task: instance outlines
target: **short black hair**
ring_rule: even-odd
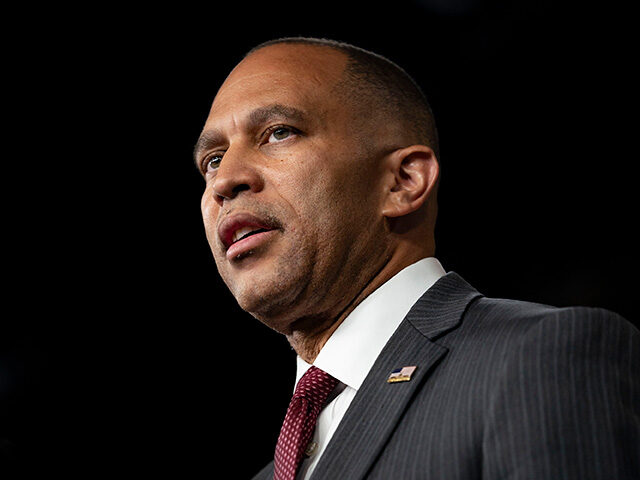
[[[419,142],[422,142],[433,149],[437,156],[439,155],[439,144],[437,130],[432,110],[423,91],[411,76],[394,62],[383,56],[348,43],[324,38],[302,37],[284,37],[263,42],[246,53],[245,58],[256,51],[272,45],[283,44],[301,44],[332,48],[347,55],[347,65],[344,73],[345,79],[340,86],[348,86],[349,98],[354,99],[364,108],[370,109],[374,106],[393,116],[403,123]]]

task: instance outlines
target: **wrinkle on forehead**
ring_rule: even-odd
[[[333,87],[341,81],[346,64],[346,57],[312,47],[295,45],[279,46],[267,47],[250,55],[237,65],[220,88],[213,102],[209,115],[208,121],[220,115],[228,118],[236,116],[240,111],[249,108],[253,109],[265,105],[276,103],[299,105],[302,110],[312,106],[318,115],[336,107],[333,97]]]
[[[247,81],[257,76],[264,75],[271,75],[284,81],[286,77],[291,77],[295,80],[310,82],[318,86],[330,86],[341,80],[347,64],[347,58],[345,54],[329,48],[315,46],[292,44],[282,44],[266,47],[253,53],[241,61],[231,72],[220,89],[230,88],[240,81]]]
[[[236,85],[241,82],[245,82],[253,80],[257,78],[262,77],[274,76],[273,72],[260,72],[252,74],[243,76],[234,80],[231,74],[220,88],[218,92],[222,92],[224,90],[233,88]],[[286,72],[282,72],[277,76],[280,78],[288,76],[290,77],[297,78],[297,76]]]

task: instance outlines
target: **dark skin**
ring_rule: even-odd
[[[348,314],[367,296],[403,268],[435,252],[433,233],[437,209],[436,196],[439,168],[433,149],[414,140],[398,121],[374,115],[364,121],[359,111],[334,92],[340,83],[347,59],[342,52],[320,46],[277,44],[256,51],[242,61],[227,78],[215,98],[196,151],[196,160],[207,182],[201,203],[205,230],[220,274],[242,308],[285,336],[298,354],[311,364],[324,344]],[[252,230],[256,233],[234,243],[235,237]]]

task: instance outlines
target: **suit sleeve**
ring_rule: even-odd
[[[638,330],[620,316],[601,309],[574,308],[560,310],[530,327],[517,347],[510,351],[499,375],[498,386],[491,398],[484,426],[482,479],[584,480],[589,479],[640,479],[640,336]]]

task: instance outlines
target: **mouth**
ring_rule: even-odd
[[[269,229],[263,228],[254,229],[253,227],[242,227],[234,232],[232,237],[231,244],[232,245],[239,241],[243,240],[248,237],[263,232],[270,231]]]
[[[224,247],[228,259],[236,258],[259,246],[262,242],[275,233],[278,227],[273,221],[262,219],[248,213],[242,213],[234,215],[223,220],[218,229],[218,235],[221,242]]]

